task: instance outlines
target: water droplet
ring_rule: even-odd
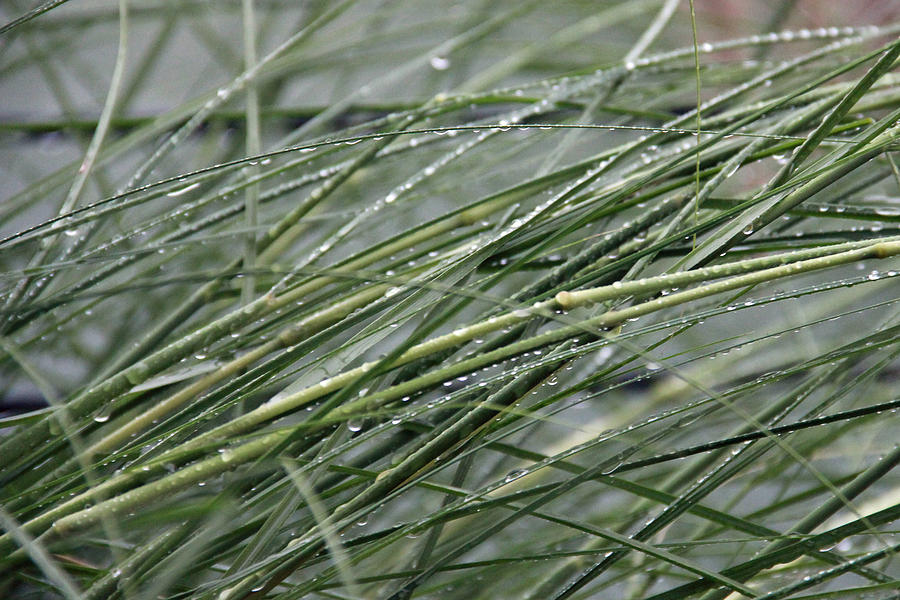
[[[450,60],[445,57],[437,56],[432,56],[429,62],[431,67],[436,70],[440,71],[447,70],[450,66]]]
[[[900,215],[900,207],[879,207],[874,210],[874,213],[881,216],[896,216]]]
[[[199,187],[201,182],[196,182],[192,184],[174,191],[167,193],[167,197],[178,197],[183,195]]]
[[[528,472],[524,469],[518,469],[510,471],[505,477],[504,480],[506,482],[510,482],[523,476]]]
[[[353,432],[357,432],[361,431],[363,427],[363,423],[362,419],[352,418],[347,423],[347,427],[349,431]]]

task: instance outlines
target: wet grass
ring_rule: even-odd
[[[733,15],[702,1],[458,3],[440,10],[428,2],[163,2],[123,0],[87,6],[63,2],[6,8],[0,87],[11,102],[0,117],[0,145],[6,165],[0,208],[0,376],[5,384],[0,438],[0,595],[19,598],[705,598],[891,598],[897,585],[897,396],[900,223],[898,25],[885,11],[847,16],[837,4],[811,18],[805,2]],[[827,17],[840,26],[809,26]]]

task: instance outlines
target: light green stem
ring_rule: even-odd
[[[615,327],[627,320],[709,296],[815,270],[833,267],[867,259],[880,259],[900,255],[900,239],[888,238],[874,242],[835,245],[830,249],[856,247],[844,251],[798,261],[796,257],[825,252],[825,249],[813,249],[692,271],[698,277],[710,278],[738,272],[748,264],[762,265],[773,262],[780,265],[732,277],[685,291],[663,296],[626,308],[607,312],[458,363],[414,380],[419,388],[510,356],[584,333]],[[290,430],[280,430],[227,449],[216,455],[197,462],[176,472],[85,509],[77,509],[93,497],[93,493],[108,494],[139,480],[147,474],[139,470],[129,471],[108,480],[90,492],[79,495],[25,524],[23,528],[30,533],[44,530],[52,524],[53,536],[67,534],[94,526],[102,516],[127,513],[135,508],[236,467],[244,462],[257,458],[290,435]],[[378,362],[370,362],[291,395],[270,402],[159,457],[158,461],[228,437],[336,390],[375,367]],[[524,312],[514,311],[434,339],[412,348],[398,358],[395,367],[494,330],[546,312],[557,306],[557,299],[536,304]],[[409,381],[335,409],[329,417],[342,417],[366,408],[377,402],[386,402],[408,392]],[[625,295],[621,288],[605,286],[580,292],[561,292],[568,307],[588,304],[597,300]],[[659,291],[691,273],[676,273],[629,283],[628,293]],[[11,551],[13,541],[6,535],[0,537],[0,551]]]
[[[259,187],[255,184],[247,187],[245,194],[245,222],[248,230],[244,246],[243,266],[247,272],[242,287],[242,304],[248,304],[255,293],[255,276],[250,273],[255,267],[256,259],[256,240],[255,231],[258,221]],[[257,156],[261,151],[260,135],[259,95],[256,82],[252,80],[248,82],[246,98],[246,152],[248,156]],[[249,71],[257,63],[256,38],[256,23],[253,0],[242,0],[244,42],[244,55],[245,69]],[[251,167],[248,174],[256,174],[257,168]]]

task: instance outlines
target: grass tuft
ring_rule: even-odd
[[[320,2],[123,0],[85,4],[55,1],[4,6],[1,25],[0,343],[0,597],[88,599],[509,598],[552,599],[897,598],[900,449],[897,445],[900,237],[900,20],[888,1],[868,3],[866,12],[841,3],[595,2]]]

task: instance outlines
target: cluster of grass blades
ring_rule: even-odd
[[[90,4],[54,0],[3,6],[0,138],[5,172],[0,205],[0,381],[0,597],[69,599],[564,598],[898,598],[900,307],[900,25],[881,13],[871,22],[810,27],[804,2],[753,3],[761,21],[689,0],[615,2],[231,1],[122,0]]]

